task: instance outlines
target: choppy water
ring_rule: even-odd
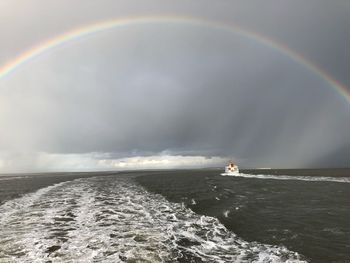
[[[176,172],[165,174],[156,174],[137,178],[139,182],[153,192],[160,193],[173,202],[182,202],[199,214],[203,214],[217,218],[229,229],[247,241],[257,241],[262,243],[286,246],[290,250],[300,252],[309,262],[350,262],[350,181],[347,175],[350,171],[334,172],[330,170],[320,171],[314,171],[311,176],[305,176],[313,171],[290,171],[291,175],[278,175],[278,171],[263,171],[270,174],[243,174],[239,177],[218,176],[219,171],[206,171]]]
[[[272,175],[256,176],[246,175],[250,178],[231,178],[219,176],[218,171],[202,171],[158,172],[137,177],[138,174],[122,174],[87,177],[67,181],[69,177],[62,177],[60,183],[58,177],[22,178],[2,180],[8,185],[1,184],[2,195],[12,199],[3,202],[0,207],[0,262],[277,262],[346,262],[350,255],[349,202],[349,186],[347,178],[338,178],[338,182],[330,182],[324,175],[316,179],[282,177],[278,180]],[[14,199],[13,194],[20,185],[25,191],[32,191]],[[26,187],[20,184],[21,180],[27,180]],[[35,181],[28,189],[30,179]]]

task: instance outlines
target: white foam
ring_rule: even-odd
[[[27,178],[30,176],[5,176],[7,177],[3,176],[5,177],[0,176],[0,181],[13,180],[18,179]]]
[[[0,222],[0,261],[37,262],[102,262],[171,262],[175,262],[181,257],[189,261],[194,257],[205,262],[302,262],[299,255],[282,247],[247,242],[239,238],[233,233],[227,230],[217,219],[196,214],[181,204],[170,203],[160,195],[151,194],[129,179],[110,177],[87,178],[59,184],[42,189],[34,193],[6,203],[0,207],[0,211],[8,216],[2,218]]]
[[[230,212],[229,210],[225,210],[223,214],[227,219]]]
[[[23,211],[27,209],[31,206],[36,202],[41,199],[42,196],[46,194],[52,190],[65,184],[65,182],[60,183],[56,184],[38,190],[37,192],[27,194],[20,198],[13,199],[6,202],[0,206],[0,214],[1,216],[0,221],[0,225],[4,220],[8,220],[13,217],[17,218],[21,213]]]
[[[240,173],[239,175],[231,176],[234,177],[255,178],[256,179],[264,179],[285,180],[297,180],[315,182],[331,182],[346,183],[350,183],[350,177],[334,177],[314,176],[299,176],[279,175],[273,175],[257,174],[259,175],[252,174],[248,174]]]

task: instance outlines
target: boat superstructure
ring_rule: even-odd
[[[230,161],[228,165],[225,168],[225,172],[221,175],[230,176],[234,176],[239,175],[239,170],[237,165],[232,161]]]

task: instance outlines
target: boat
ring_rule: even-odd
[[[237,165],[232,161],[230,161],[228,165],[225,168],[225,172],[220,175],[227,176],[238,176],[239,174],[239,170]]]

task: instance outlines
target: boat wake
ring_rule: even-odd
[[[246,242],[225,228],[217,219],[196,214],[189,209],[179,204],[169,202],[162,196],[149,193],[131,179],[108,176],[79,179],[50,186],[19,198],[11,200],[0,206],[0,262],[7,262],[190,262],[303,262],[299,254],[280,246],[265,245],[255,242]]]
[[[279,175],[271,175],[259,174],[261,175],[238,173],[240,174],[234,176],[237,177],[254,178],[257,179],[264,179],[285,180],[297,180],[302,181],[323,182],[331,182],[346,183],[350,183],[350,177],[334,177],[314,176],[299,176]]]

